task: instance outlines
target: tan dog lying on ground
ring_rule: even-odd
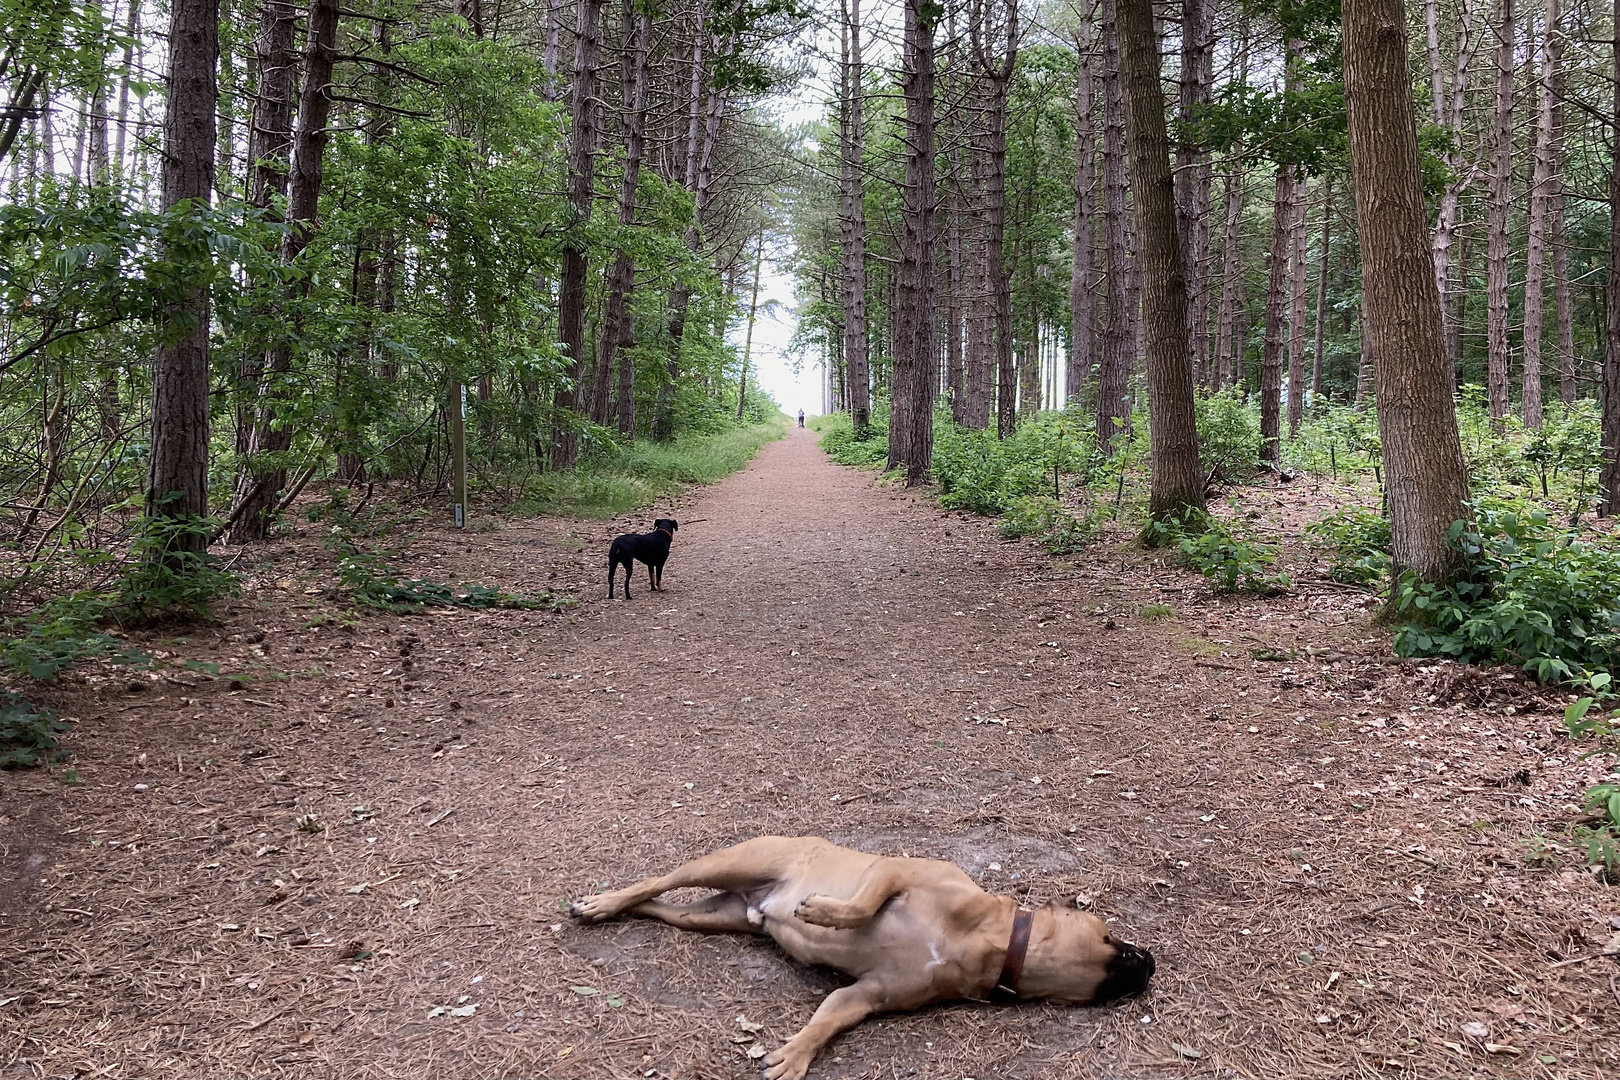
[[[1111,938],[1108,927],[1096,916],[1050,905],[1033,912],[1019,909],[1014,898],[987,894],[958,866],[939,860],[884,857],[843,848],[818,838],[760,837],[689,862],[667,875],[574,902],[570,912],[580,920],[599,921],[625,914],[655,918],[680,928],[713,932],[766,933],[797,960],[836,968],[857,980],[829,994],[806,1026],[763,1060],[768,1080],[799,1080],[830,1038],[876,1012],[909,1010],[940,1001],[988,998],[997,987],[1021,998],[1042,998],[1064,1004],[1096,1004],[1143,990],[1156,967],[1149,951]],[[702,886],[722,891],[694,903],[674,904],[654,899],[665,891]]]

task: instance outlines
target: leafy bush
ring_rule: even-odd
[[[1236,536],[1227,525],[1201,511],[1187,510],[1177,517],[1150,521],[1144,530],[1143,539],[1150,547],[1175,548],[1181,563],[1195,568],[1212,582],[1217,592],[1228,593],[1240,591],[1258,595],[1270,594],[1287,588],[1290,582],[1285,573],[1267,573],[1277,557],[1274,548]]]
[[[998,527],[998,534],[1007,539],[1041,537],[1048,553],[1053,555],[1073,553],[1087,546],[1096,536],[1100,511],[1095,509],[1084,518],[1078,518],[1066,511],[1056,499],[1048,495],[1025,496],[1014,501]]]
[[[118,590],[114,606],[120,622],[136,625],[209,618],[214,601],[240,593],[239,580],[221,567],[220,560],[206,550],[219,522],[211,518],[182,518],[142,517],[139,522],[132,550],[132,566]]]
[[[58,673],[82,660],[105,658],[118,665],[147,665],[152,657],[131,647],[124,640],[101,631],[100,627],[116,609],[115,595],[86,591],[58,598],[21,617],[0,626],[0,656],[6,669],[40,682],[52,682]]]
[[[1261,443],[1259,418],[1255,410],[1246,400],[1241,386],[1233,386],[1211,394],[1200,395],[1196,401],[1196,416],[1199,444],[1200,464],[1206,477],[1224,477],[1230,480],[1240,479],[1253,471],[1259,463]]]
[[[1583,542],[1574,531],[1553,526],[1539,508],[1526,511],[1513,504],[1490,506],[1481,501],[1473,504],[1475,523],[1454,522],[1449,540],[1463,552],[1464,571],[1450,583],[1438,584],[1407,578],[1397,589],[1397,610],[1411,620],[1395,634],[1396,651],[1403,656],[1448,656],[1467,663],[1514,663],[1544,682],[1568,679],[1581,672],[1611,669],[1620,659],[1620,551]]]
[[[1599,823],[1595,828],[1582,826],[1576,829],[1577,838],[1586,842],[1588,865],[1602,864],[1611,881],[1620,870],[1620,783],[1609,781],[1590,787],[1583,798],[1584,809],[1598,817]],[[1615,719],[1620,717],[1620,709],[1608,715],[1591,715],[1592,706],[1601,700],[1612,706],[1616,697],[1611,676],[1606,671],[1590,674],[1584,681],[1584,687],[1591,692],[1565,708],[1565,722],[1570,738],[1577,741],[1590,737],[1608,742],[1616,734]],[[1593,754],[1606,752],[1600,749]]]
[[[864,434],[855,432],[851,419],[847,413],[839,413],[817,418],[811,425],[820,435],[820,446],[836,463],[860,467],[881,467],[887,463],[887,410],[874,409],[872,423]]]
[[[58,719],[50,709],[31,704],[18,695],[0,690],[0,769],[30,767],[63,759],[68,755],[59,749],[56,736],[68,729],[68,724]]]
[[[1338,554],[1328,570],[1329,579],[1343,583],[1362,586],[1374,584],[1387,576],[1391,563],[1390,552],[1392,541],[1390,522],[1380,515],[1360,507],[1346,507],[1308,526],[1305,531],[1320,545]]]
[[[941,491],[941,505],[989,516],[1006,514],[1018,500],[1041,494],[1055,501],[1061,496],[1064,475],[1089,483],[1094,468],[1093,435],[1085,421],[1076,414],[1048,412],[1022,422],[1005,441],[992,432],[959,427],[942,414],[936,420],[932,469]]]

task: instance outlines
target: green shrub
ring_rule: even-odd
[[[131,567],[118,588],[113,613],[121,623],[139,625],[210,618],[213,604],[220,599],[240,594],[240,584],[235,575],[223,569],[219,559],[206,550],[219,523],[213,518],[141,517],[131,552]]]
[[[1333,551],[1337,554],[1328,571],[1329,579],[1343,583],[1362,586],[1374,584],[1387,576],[1391,563],[1390,552],[1392,541],[1390,523],[1380,515],[1360,507],[1346,507],[1308,526],[1305,531],[1317,545]]]
[[[874,410],[871,424],[865,433],[856,433],[848,413],[837,413],[817,418],[811,423],[820,436],[819,444],[832,460],[840,464],[868,468],[885,466],[888,457],[887,436],[887,410]]]
[[[1235,535],[1228,526],[1204,512],[1190,509],[1175,517],[1150,521],[1144,529],[1143,540],[1151,547],[1175,549],[1180,562],[1197,570],[1210,580],[1218,593],[1244,592],[1257,595],[1271,594],[1286,588],[1290,582],[1286,574],[1267,572],[1275,561],[1275,549]]]
[[[1088,484],[1095,467],[1092,433],[1084,418],[1075,413],[1049,412],[1024,420],[1005,441],[990,431],[958,427],[943,413],[936,417],[933,462],[933,473],[941,491],[941,505],[989,516],[1007,514],[1017,500],[1039,495],[1057,500],[1061,495],[1065,477]]]
[[[1612,883],[1620,869],[1620,783],[1607,781],[1588,788],[1583,799],[1584,810],[1597,816],[1599,821],[1596,827],[1578,826],[1575,831],[1576,838],[1586,844],[1588,865],[1602,864]],[[1616,699],[1612,677],[1606,671],[1588,675],[1581,683],[1589,692],[1566,708],[1565,721],[1569,737],[1576,741],[1593,738],[1608,744],[1612,753],[1612,738],[1616,733],[1615,720],[1620,717],[1620,709],[1606,716],[1600,711],[1594,716],[1591,708],[1600,701],[1612,706]],[[1602,748],[1585,756],[1606,753]]]
[[[1395,635],[1396,652],[1405,656],[1448,656],[1467,663],[1512,663],[1544,682],[1568,679],[1581,672],[1609,670],[1620,660],[1620,551],[1583,542],[1574,531],[1551,526],[1545,512],[1508,503],[1492,505],[1473,503],[1474,523],[1454,522],[1449,541],[1461,551],[1465,568],[1453,581],[1438,584],[1407,578],[1397,588],[1397,608],[1409,621]]]
[[[56,736],[68,729],[68,724],[58,719],[52,710],[35,705],[12,693],[0,691],[0,769],[30,767],[63,759],[68,755],[59,749]]]
[[[1241,386],[1233,386],[1211,394],[1200,395],[1195,402],[1201,467],[1206,477],[1223,477],[1229,480],[1243,479],[1257,467],[1260,459],[1260,424],[1257,412],[1246,400]]]

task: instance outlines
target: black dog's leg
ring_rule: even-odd
[[[659,591],[664,591],[662,584],[662,575],[663,563],[659,563],[654,565],[655,576],[658,586]]]
[[[609,599],[614,598],[615,586],[615,577],[617,569],[617,560],[610,557],[609,569],[608,594]]]
[[[652,591],[659,591],[659,587],[656,574],[655,567],[652,563],[647,564],[649,582],[649,586]]]
[[[625,560],[625,575],[623,589],[624,599],[630,599],[630,584],[633,576],[634,560]]]

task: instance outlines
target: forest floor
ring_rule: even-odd
[[[86,669],[39,696],[75,720],[68,765],[0,775],[0,1076],[751,1076],[752,1024],[767,1048],[796,1031],[837,977],[790,962],[767,940],[697,935],[646,922],[571,925],[565,899],[636,879],[757,833],[817,834],[870,850],[954,859],[988,888],[1068,903],[1079,894],[1159,960],[1147,994],[1103,1009],[963,1004],[870,1021],[830,1045],[813,1077],[1615,1075],[1620,1069],[1620,961],[1599,954],[1620,925],[1620,890],[1600,883],[1561,836],[1584,786],[1605,771],[1563,735],[1559,700],[1506,674],[1396,661],[1362,594],[1326,583],[1308,548],[1286,545],[1295,588],[1276,598],[1225,598],[1114,532],[1065,561],[827,459],[797,430],[731,478],[659,509],[683,520],[661,596],[637,579],[630,602],[602,598],[606,541],[653,512],[609,523],[539,518],[480,535],[418,529],[404,567],[411,576],[576,594],[570,611],[457,611],[343,621],[313,525],[241,561],[250,589],[213,626],[143,639],[167,664],[152,674]],[[1265,529],[1291,533],[1347,493],[1307,480],[1237,492]]]

